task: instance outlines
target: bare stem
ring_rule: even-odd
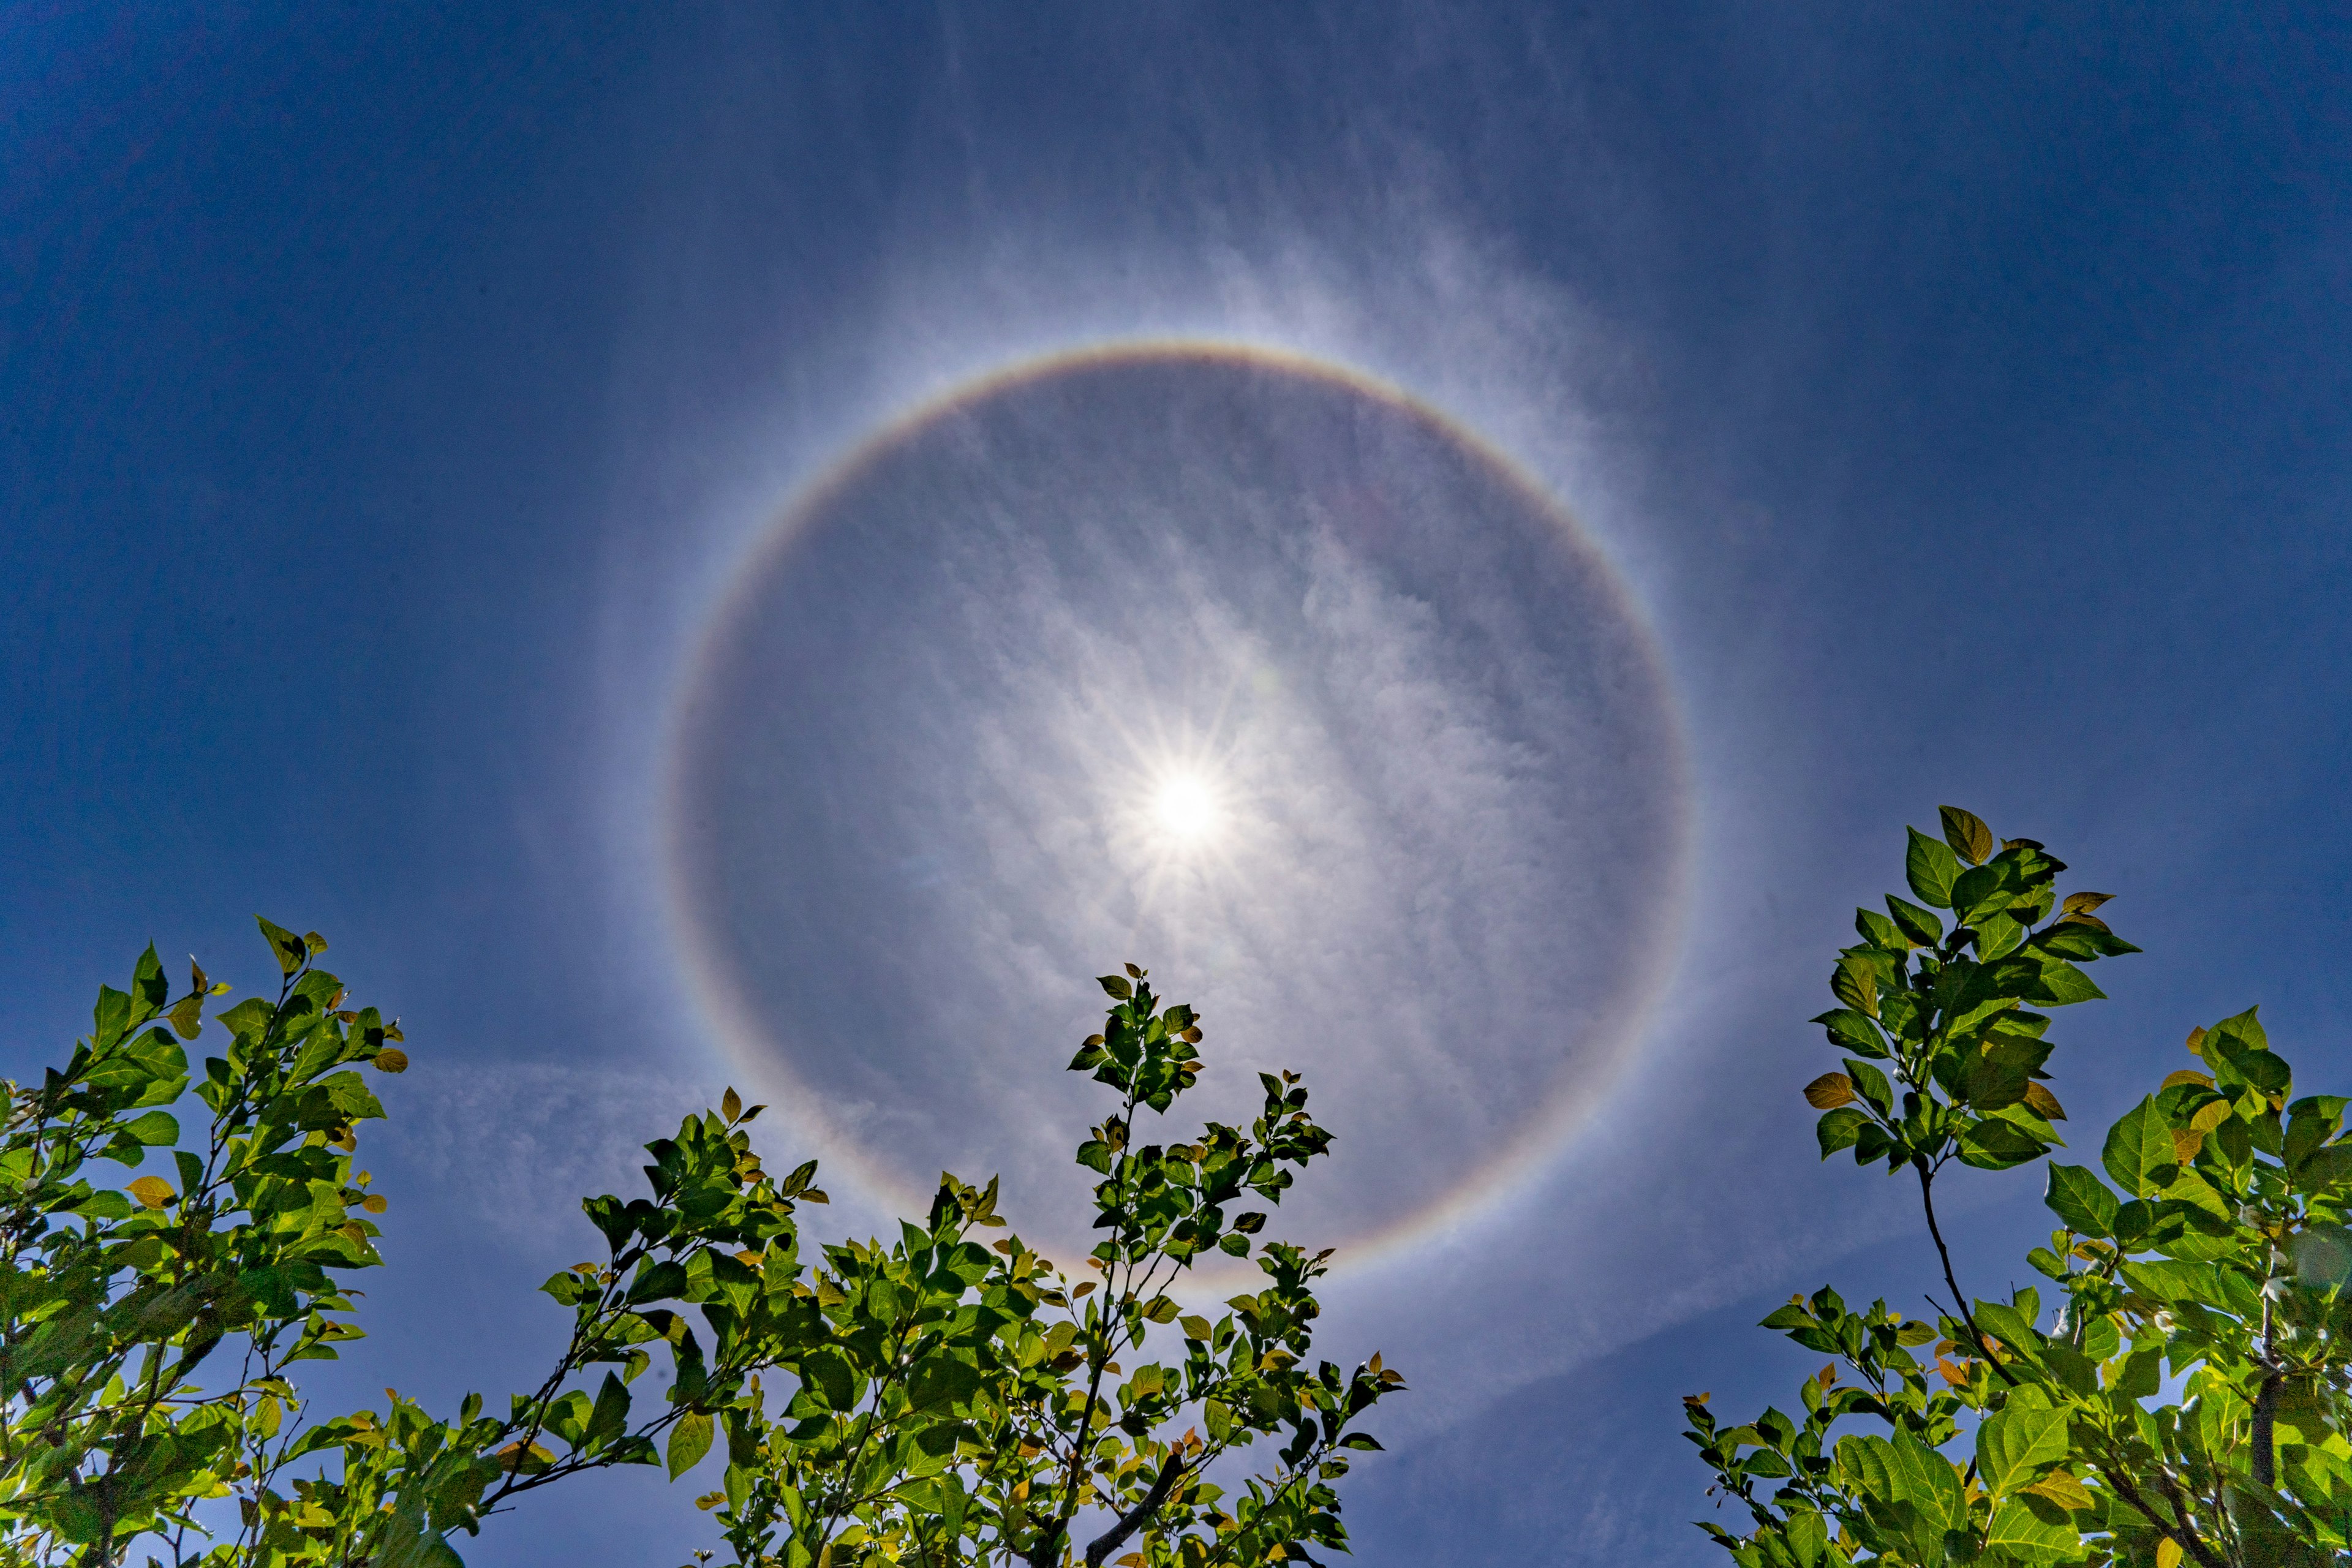
[[[1927,1223],[1940,1259],[1945,1279],[1952,1294],[1959,1319],[1967,1329],[1977,1351],[2004,1382],[2014,1387],[2016,1380],[2007,1368],[1992,1356],[1969,1307],[1967,1298],[1958,1285],[1948,1247],[1939,1229],[1932,1202],[1932,1173],[1924,1157],[1915,1155],[1913,1164],[1918,1174]]]

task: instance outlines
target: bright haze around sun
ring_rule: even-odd
[[[1085,1188],[1068,1178],[1069,1149],[1109,1107],[1061,1061],[1098,1022],[1077,982],[1133,961],[1203,1013],[1209,1072],[1176,1114],[1248,1123],[1265,1071],[1300,1071],[1337,1142],[1328,1175],[1299,1184],[1272,1229],[1356,1258],[1475,1203],[1555,1142],[1607,1088],[1633,1042],[1672,945],[1685,813],[1679,737],[1649,633],[1606,561],[1572,517],[1475,437],[1385,387],[1310,361],[1192,343],[1095,352],[1015,368],[900,419],[838,461],[782,510],[738,568],[680,698],[667,831],[677,921],[701,1004],[794,1123],[877,1188],[916,1201],[940,1172],[1001,1173],[1015,1212],[1057,1243],[1076,1238]]]

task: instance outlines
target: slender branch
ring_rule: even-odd
[[[1066,1469],[1063,1501],[1055,1519],[1027,1556],[1031,1568],[1048,1568],[1078,1508],[1085,1474],[1085,1462],[1104,1370],[1115,1351],[1112,1340],[1118,1331],[1108,1308],[1117,1295],[1117,1270],[1122,1259],[1115,1258],[1104,1270],[1103,1321],[1107,1328],[1098,1355],[1090,1346],[1088,1384]],[[1121,1112],[1122,1140],[1113,1178],[1113,1201],[1122,1212],[1125,1207],[1125,1182],[1134,1159],[1134,1109],[1138,1102],[1142,1068],[1148,1054],[1139,1048]],[[1123,1242],[1133,1221],[1129,1215],[1114,1231],[1114,1240]],[[1135,1276],[1132,1259],[1127,1259],[1129,1290],[1133,1289]]]
[[[2172,1499],[2177,1519],[2169,1523],[2140,1494],[2127,1478],[2119,1473],[2108,1472],[2105,1478],[2116,1493],[2166,1536],[2171,1539],[2203,1568],[2230,1568],[2229,1564],[2212,1552],[2189,1521],[2189,1512],[2182,1505],[2168,1476],[2158,1467],[2158,1479]]]
[[[1186,1471],[1186,1464],[1171,1454],[1143,1500],[1087,1547],[1084,1559],[1088,1568],[1097,1568],[1139,1528],[1152,1519]]]
[[[1958,1285],[1948,1247],[1937,1223],[1932,1202],[1932,1173],[1923,1155],[1914,1155],[1913,1163],[1918,1175],[1927,1224],[1941,1261],[1943,1275],[1953,1296],[1959,1319],[1967,1329],[1977,1350],[2005,1383],[2014,1386],[2017,1379],[1990,1352],[1969,1307],[1968,1299]]]

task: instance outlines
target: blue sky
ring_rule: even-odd
[[[665,854],[664,782],[697,650],[792,498],[860,441],[927,400],[1035,356],[1163,337],[1247,344],[1378,377],[1489,443],[1569,507],[1656,650],[1689,787],[1673,918],[1635,955],[1649,1005],[1541,1156],[1336,1282],[1328,1344],[1386,1352],[1417,1385],[1351,1495],[1362,1563],[1702,1563],[1702,1474],[1676,1436],[1679,1393],[1757,1405],[1810,1369],[1746,1325],[1799,1286],[1916,1298],[1928,1263],[1893,1184],[1815,1163],[1798,1086],[1828,1063],[1805,1026],[1853,909],[1896,884],[1902,829],[1948,799],[2055,848],[2147,956],[2101,967],[2112,1001],[2067,1019],[2057,1089],[2091,1130],[2176,1064],[2186,1029],[2255,1002],[2308,1082],[2345,1079],[2347,479],[2352,37],[2321,7],[1842,8],[1605,6],[6,8],[0,17],[0,942],[17,978],[0,1004],[9,1072],[58,1055],[146,941],[252,984],[251,910],[331,936],[340,973],[405,1020],[415,1058],[372,1163],[395,1200],[364,1346],[332,1373],[355,1402],[388,1383],[437,1400],[531,1380],[557,1325],[535,1282],[585,1252],[572,1198],[629,1177],[627,1150],[725,1083],[755,1073],[694,984]],[[992,773],[996,816],[969,805],[984,750],[941,743],[901,800],[961,800],[940,863],[872,894],[852,876],[775,884],[845,920],[976,931],[970,910],[1042,921],[991,1037],[1056,1070],[1108,940],[1179,939],[1176,927],[1061,919],[1084,857],[958,856],[1010,823],[1046,844],[1069,772]],[[775,672],[815,733],[950,719],[1027,759],[1019,716],[1102,677],[1065,642],[876,627],[877,583],[930,561],[915,544],[866,576],[785,575],[837,628],[821,674]],[[1461,910],[1543,897],[1458,811],[1335,741],[1315,780],[1381,810],[1363,863],[1454,894],[1255,919],[1260,956],[1328,987],[1356,955],[1479,931],[1481,963],[1517,952]],[[699,1539],[688,1492],[632,1476],[499,1521],[468,1556],[478,1563],[677,1561]],[[1476,595],[1433,555],[1394,566],[1398,604],[1424,610],[1439,715],[1540,664],[1463,630],[1551,604],[1539,581]],[[1465,1105],[1508,1087],[1465,1019],[1541,1014],[1557,975],[1453,987],[1383,961],[1373,978],[1459,1054]],[[866,752],[814,745],[781,753],[769,818],[856,837]],[[1963,1279],[1990,1292],[2041,1223],[2031,1178],[1962,1183]],[[1523,791],[1487,803],[1536,848],[1624,837],[1630,773],[1576,813]],[[1199,984],[1160,964],[1245,1054],[1282,1052],[1278,1011],[1202,947]],[[1204,563],[1195,625],[1281,576],[1204,526],[1162,528]],[[956,1090],[905,1013],[872,1026],[918,1098]],[[1366,1021],[1362,1062],[1301,1035],[1337,1104],[1402,1047]],[[971,689],[860,688],[887,647],[975,677]],[[1546,735],[1452,727],[1556,780]],[[1003,606],[980,569],[940,588],[975,615]],[[1129,673],[1182,713],[1185,661]],[[1276,884],[1293,863],[1268,850],[1221,895]],[[1588,879],[1560,888],[1561,931],[1594,918]],[[885,1208],[837,1186],[844,1226]]]

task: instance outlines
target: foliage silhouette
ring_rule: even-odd
[[[1838,1006],[1816,1019],[1845,1058],[1806,1087],[1822,1150],[1916,1180],[1945,1289],[1932,1327],[1876,1303],[1856,1312],[1831,1289],[1794,1298],[1763,1322],[1833,1361],[1800,1387],[1801,1411],[1724,1425],[1696,1394],[1684,1406],[1719,1492],[1750,1510],[1749,1533],[1702,1524],[1744,1568],[2076,1563],[2247,1568],[2343,1563],[2352,1543],[2352,1444],[2347,1441],[2352,1147],[2343,1131],[2344,1096],[2300,1096],[2252,1009],[2188,1035],[2198,1065],[2170,1073],[2106,1132],[2098,1170],[2049,1162],[2044,1197],[2059,1226],[2025,1260],[2050,1283],[1991,1301],[1963,1295],[1935,1215],[1935,1182],[1954,1162],[1995,1171],[2042,1163],[2059,1145],[2047,1009],[2101,998],[2082,966],[2135,951],[2095,914],[2108,895],[2056,889],[2063,865],[2030,838],[2000,843],[1973,814],[1944,806],[1939,838],[1910,831],[1906,870],[1911,894],[1857,913],[1858,945],[1842,950],[1830,984]]]
[[[583,1202],[606,1249],[542,1287],[572,1319],[561,1353],[536,1387],[493,1410],[476,1394],[442,1417],[390,1391],[384,1408],[322,1415],[300,1388],[300,1367],[360,1336],[346,1278],[383,1262],[374,1245],[385,1200],[355,1164],[361,1125],[384,1114],[364,1075],[404,1070],[401,1031],[316,964],[327,943],[260,921],[281,972],[278,994],[204,1016],[219,986],[198,967],[176,1001],[151,947],[124,992],[101,987],[91,1034],[37,1084],[9,1085],[0,1172],[0,1563],[414,1568],[460,1562],[451,1542],[531,1492],[609,1465],[662,1465],[674,1480],[717,1451],[721,1484],[703,1498],[737,1563],[824,1568],[881,1563],[1178,1568],[1312,1561],[1309,1547],[1346,1549],[1334,1482],[1373,1440],[1349,1425],[1402,1381],[1376,1356],[1351,1372],[1307,1360],[1326,1258],[1278,1242],[1255,1248],[1265,1283],[1213,1320],[1185,1312],[1168,1290],[1202,1253],[1250,1256],[1263,1210],[1329,1144],[1295,1074],[1264,1075],[1263,1111],[1246,1130],[1211,1123],[1188,1140],[1139,1145],[1137,1116],[1165,1114],[1202,1070],[1194,1010],[1159,1003],[1140,968],[1101,979],[1112,1005],[1074,1061],[1118,1102],[1076,1152],[1094,1175],[1098,1242],[1075,1281],[1004,1228],[996,1193],[944,1174],[929,1214],[888,1239],[806,1247],[799,1209],[825,1201],[812,1161],[779,1178],[762,1167],[738,1094],[648,1146],[647,1194]],[[1276,1463],[1229,1493],[1204,1472],[1262,1439],[1277,1445]],[[171,1172],[105,1185],[98,1161],[137,1168],[162,1153]],[[226,1042],[192,1075],[184,1047],[210,1024]],[[659,1355],[672,1374],[657,1398],[639,1380]],[[182,1136],[192,1085],[200,1130]]]

